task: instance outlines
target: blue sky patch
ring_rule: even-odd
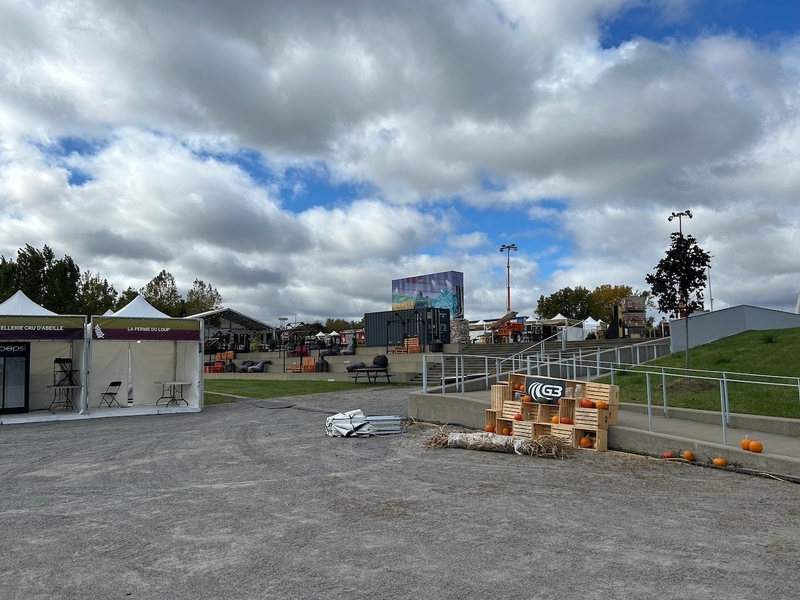
[[[704,35],[717,35],[731,33],[747,38],[758,38],[761,43],[778,43],[784,38],[800,31],[800,3],[795,0],[703,0],[698,2],[687,3],[683,11],[672,14],[665,12],[662,5],[654,2],[648,2],[623,11],[612,20],[602,25],[601,45],[605,48],[615,47],[636,37],[643,37],[657,42],[672,38],[679,40],[695,38]]]

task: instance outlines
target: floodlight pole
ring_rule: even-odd
[[[511,312],[510,275],[510,250],[518,251],[518,247],[514,244],[508,245],[503,244],[500,249],[500,252],[507,252],[507,279],[506,283],[507,291],[507,299],[506,308],[507,314]]]

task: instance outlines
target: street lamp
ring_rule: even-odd
[[[500,249],[500,252],[507,252],[507,302],[506,307],[507,313],[511,312],[510,279],[510,250],[518,251],[518,247],[514,244],[508,245],[503,244]]]

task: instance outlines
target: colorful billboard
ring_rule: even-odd
[[[392,310],[400,310],[432,307],[449,309],[451,318],[463,317],[464,305],[463,273],[454,271],[444,272],[392,280]]]

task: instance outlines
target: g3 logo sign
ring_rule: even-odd
[[[535,402],[545,403],[549,403],[562,397],[565,387],[564,382],[559,380],[535,380],[528,385],[528,391]]]

